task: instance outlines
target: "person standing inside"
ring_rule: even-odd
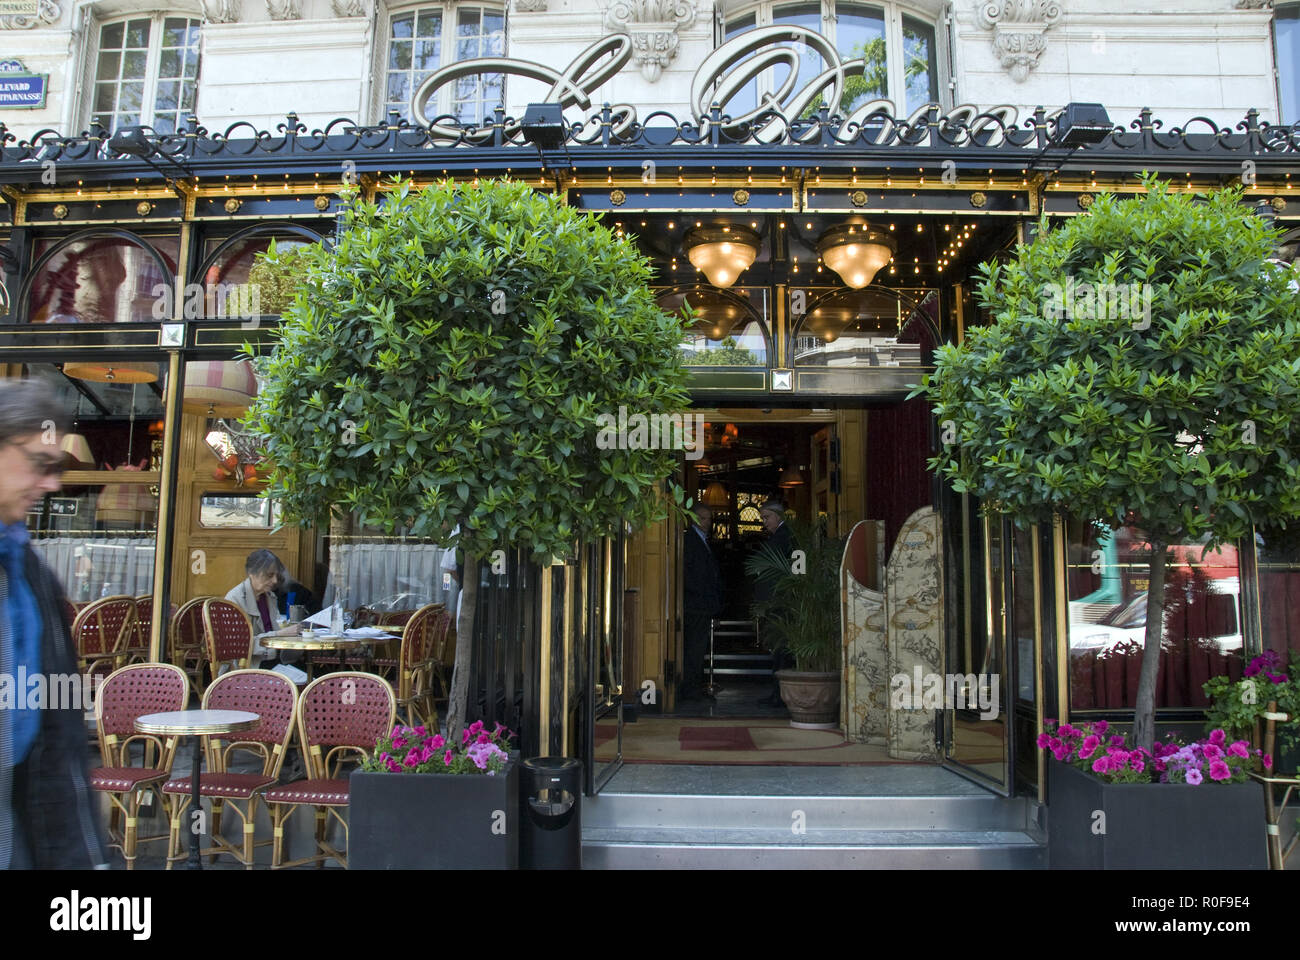
[[[723,609],[720,570],[708,540],[712,517],[711,510],[705,504],[697,503],[694,508],[694,520],[686,532],[683,555],[684,595],[683,601],[684,623],[683,667],[678,696],[684,701],[698,697],[704,692],[702,680],[712,621]]]
[[[48,679],[79,674],[76,653],[65,612],[66,600],[58,579],[32,548],[26,522],[27,512],[47,494],[60,490],[63,458],[53,433],[62,413],[52,390],[41,381],[0,379],[0,677],[43,675]],[[45,703],[45,709],[28,710],[22,709],[0,709],[0,869],[107,869],[106,849],[99,828],[86,773],[86,730],[80,703]]]

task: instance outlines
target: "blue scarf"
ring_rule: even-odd
[[[9,678],[14,706],[12,732],[13,753],[11,762],[18,764],[26,759],[39,733],[41,716],[39,710],[26,710],[27,690],[17,688],[21,667],[26,666],[26,677],[32,677],[41,672],[41,639],[43,626],[36,598],[27,580],[25,567],[29,533],[24,521],[0,528],[0,562],[7,573],[8,587],[5,609],[0,614],[7,616],[13,651],[9,659],[14,675]]]

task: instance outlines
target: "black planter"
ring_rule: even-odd
[[[516,869],[518,865],[519,833],[518,804],[518,762],[512,762],[496,776],[352,772],[349,821],[349,867],[355,869]]]
[[[1048,812],[1049,868],[1054,869],[1267,869],[1267,860],[1262,787],[1253,781],[1237,784],[1111,784],[1064,763],[1048,758]],[[1099,811],[1104,812],[1105,833],[1094,833]]]

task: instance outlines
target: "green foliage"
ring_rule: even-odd
[[[824,524],[815,524],[786,517],[793,537],[794,557],[782,554],[769,542],[765,542],[746,560],[746,572],[771,588],[769,599],[754,602],[753,611],[762,621],[764,630],[776,644],[789,650],[795,659],[797,671],[837,671],[841,665],[840,609],[841,603],[840,571],[845,539],[826,536]]]
[[[1300,417],[1300,305],[1286,270],[1267,263],[1277,234],[1240,204],[1240,188],[1194,197],[1147,177],[1147,196],[1123,200],[1100,194],[1088,212],[1049,232],[1045,219],[1035,240],[1006,265],[984,264],[977,296],[995,317],[989,326],[971,330],[964,344],[939,348],[934,371],[917,391],[931,398],[939,422],[956,439],[929,463],[954,485],[1020,522],[1044,521],[1065,512],[1118,527],[1131,510],[1147,536],[1169,543],[1206,538],[1209,548],[1245,535],[1252,520],[1284,524],[1300,515],[1300,436],[1292,426]],[[1053,317],[1057,290],[1072,284],[1139,285],[1150,297],[1150,322],[1108,309],[1088,310],[1086,299],[1074,301],[1071,317]]]
[[[1289,715],[1290,720],[1276,724],[1278,743],[1283,747],[1294,750],[1300,743],[1300,654],[1292,650],[1286,673],[1272,673],[1272,667],[1280,658],[1253,675],[1234,683],[1228,676],[1217,676],[1203,684],[1204,693],[1212,702],[1207,711],[1207,730],[1218,727],[1234,738],[1253,740],[1257,720],[1263,726],[1263,714],[1268,710],[1270,702],[1276,702],[1276,711]],[[1251,669],[1258,667],[1262,657],[1252,661]]]
[[[381,202],[351,201],[337,246],[312,245],[299,254],[303,277],[272,354],[259,363],[263,387],[245,422],[266,439],[268,455],[276,466],[267,495],[280,498],[286,522],[308,524],[323,521],[332,505],[359,513],[364,523],[448,542],[453,524],[462,526],[458,546],[479,557],[499,548],[522,547],[542,561],[629,524],[636,527],[663,517],[673,505],[659,492],[676,459],[673,451],[597,448],[598,414],[669,413],[687,406],[686,375],[678,348],[683,332],[680,320],[660,311],[648,286],[652,268],[629,239],[617,237],[596,220],[518,182],[483,181],[480,186],[441,184],[419,191],[399,180]]]
[[[721,340],[719,346],[713,349],[683,352],[684,362],[692,366],[705,365],[737,365],[749,366],[757,364],[757,357],[753,351],[740,347],[737,340],[732,335]]]
[[[278,250],[273,239],[266,252],[258,255],[249,272],[249,285],[258,289],[258,305],[261,313],[267,315],[280,315],[293,302],[302,279],[303,265],[300,261],[300,252],[306,248],[300,245]]]

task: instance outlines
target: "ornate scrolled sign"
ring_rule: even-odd
[[[696,9],[692,0],[616,0],[606,13],[606,23],[611,29],[628,33],[632,40],[635,57],[646,80],[653,83],[676,56],[679,44],[678,32],[689,29],[696,21]]]
[[[61,16],[61,6],[54,0],[0,0],[0,29],[29,29],[49,25],[58,21]]]
[[[759,142],[810,141],[822,135],[816,123],[796,124],[799,118],[810,114],[814,102],[840,105],[848,78],[863,75],[865,59],[842,60],[835,48],[825,37],[802,27],[782,25],[757,28],[735,36],[713,51],[696,70],[690,88],[690,107],[694,121],[702,131],[712,123],[712,107],[716,102],[721,110],[721,128],[731,130],[752,124],[751,136]],[[443,87],[466,77],[493,74],[511,76],[551,84],[545,95],[533,102],[557,103],[564,109],[591,110],[594,93],[622,70],[635,54],[634,38],[625,33],[610,35],[591,44],[561,71],[540,63],[503,57],[478,58],[449,64],[424,79],[411,98],[411,114],[436,137],[461,142],[480,142],[493,135],[491,125],[470,130],[443,117],[428,117],[425,108]],[[836,138],[883,145],[903,136],[909,144],[940,137],[953,146],[975,141],[984,146],[999,146],[1016,124],[1018,109],[1006,104],[983,110],[964,104],[941,116],[937,104],[924,104],[905,119],[898,119],[894,102],[879,98],[853,108],[840,125]],[[760,91],[757,105],[734,116],[728,113],[729,103],[749,85],[771,75],[768,68],[785,66],[785,77],[776,90]],[[637,121],[634,107],[621,103],[612,108],[612,131],[621,135]],[[821,69],[801,86],[797,86],[805,56],[818,56]],[[513,121],[503,133],[509,139],[519,131]]]
[[[437,92],[444,86],[461,78],[486,74],[503,74],[551,84],[550,90],[537,102],[559,103],[562,108],[577,107],[585,111],[592,107],[591,95],[621,70],[632,58],[633,44],[628,34],[615,34],[594,42],[585,49],[561,72],[539,63],[503,57],[476,58],[450,64],[436,71],[424,80],[416,90],[411,101],[412,114],[435,135],[455,139],[465,137],[464,128],[439,123],[425,113],[425,106],[436,99]],[[614,109],[621,117],[615,129],[623,130],[635,120],[635,110],[629,105],[618,105]],[[489,128],[465,139],[482,139],[491,134]]]
[[[1061,18],[1061,8],[1058,0],[980,0],[977,9],[978,22],[985,28],[993,31],[993,48],[1000,63],[1016,82],[1023,82],[1038,62],[1047,46],[1046,31]]]

